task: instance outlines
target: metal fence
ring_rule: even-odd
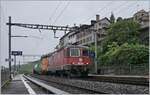
[[[120,75],[148,75],[149,73],[149,66],[141,65],[122,65],[118,66],[99,66],[98,71],[99,74],[105,74]]]
[[[1,69],[1,87],[3,87],[5,83],[7,83],[10,79],[9,75],[10,77],[9,73],[10,75],[9,70],[9,69],[2,66]]]

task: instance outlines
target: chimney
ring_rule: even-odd
[[[97,22],[95,20],[91,20],[91,25],[93,25]]]
[[[96,17],[96,21],[97,23],[100,19],[100,17],[97,13]]]

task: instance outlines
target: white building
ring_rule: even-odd
[[[89,45],[95,42],[95,30],[97,30],[97,40],[100,41],[103,39],[106,34],[106,30],[110,24],[110,23],[109,19],[105,17],[106,18],[99,19],[99,15],[96,15],[96,20],[91,20],[91,24],[89,25],[85,25],[87,24],[82,25],[79,27],[76,26],[71,29],[72,31],[69,32],[62,37],[60,39],[60,47],[61,47],[65,46],[69,44],[74,45]]]
[[[76,34],[78,27],[76,26],[74,27],[72,27],[70,32],[69,32],[62,37],[60,39],[60,47],[67,46],[65,45],[71,44],[75,44],[76,42]]]
[[[92,20],[91,23],[91,25],[83,25],[79,28],[81,28],[79,33],[77,35],[77,39],[78,45],[89,45],[95,42],[95,31],[97,31],[97,40],[100,41],[103,39],[106,34],[106,29],[109,27],[110,23],[109,19],[105,17],[106,18],[100,19],[98,14],[97,16],[96,14],[96,21]]]

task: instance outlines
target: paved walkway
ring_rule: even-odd
[[[22,75],[18,75],[14,77],[11,82],[4,87],[2,89],[2,94],[29,94],[28,91],[25,86],[21,78],[22,78]]]

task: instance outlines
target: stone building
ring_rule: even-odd
[[[142,27],[138,30],[140,31],[139,36],[142,43],[142,44],[149,45],[149,24],[147,22],[147,24],[140,26]]]
[[[133,15],[133,20],[138,22],[141,26],[140,30],[139,28],[140,34],[139,34],[142,44],[149,45],[149,12],[146,12],[145,10],[141,10],[139,11]]]
[[[134,20],[141,24],[142,25],[150,24],[149,23],[149,12],[146,12],[145,10],[141,10],[139,11],[133,15],[133,20]]]

